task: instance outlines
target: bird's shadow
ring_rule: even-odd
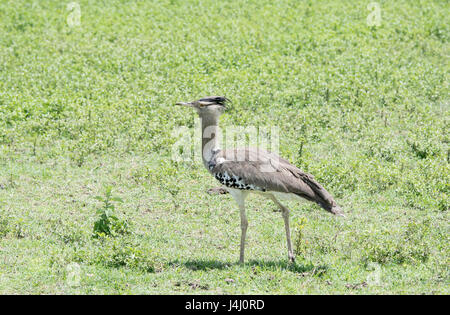
[[[311,263],[291,263],[285,260],[274,261],[256,260],[250,260],[241,265],[239,262],[225,262],[214,260],[207,260],[199,259],[197,260],[189,260],[185,261],[175,260],[169,263],[169,265],[173,265],[182,266],[193,271],[197,271],[199,270],[206,271],[214,269],[222,270],[234,267],[235,266],[250,267],[258,267],[262,270],[273,270],[282,269],[297,273],[309,273],[319,275],[325,273],[328,269],[328,265],[315,265]]]

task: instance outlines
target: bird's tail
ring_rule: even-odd
[[[317,202],[321,207],[335,215],[341,216],[345,216],[341,208],[337,204],[334,199],[331,195],[321,184],[316,181],[312,175],[305,173],[301,173],[300,178],[314,191],[314,196],[311,201]]]

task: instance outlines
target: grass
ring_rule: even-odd
[[[1,1],[0,6],[0,246],[0,293],[40,294],[171,293],[216,294],[449,294],[449,93],[448,82],[449,20],[446,1],[380,1],[381,26],[367,26],[367,1],[175,1],[116,1],[78,1],[81,14],[80,25],[68,25],[68,16],[76,11],[59,1]],[[282,217],[272,203],[252,197],[248,202],[249,227],[245,266],[237,264],[240,232],[238,210],[230,196],[209,196],[204,192],[217,184],[198,161],[177,162],[170,159],[174,130],[182,126],[194,129],[194,114],[172,104],[214,94],[230,96],[234,105],[223,117],[221,126],[244,125],[280,127],[280,154],[317,178],[335,196],[348,218],[335,218],[311,204],[286,203],[292,211],[293,238],[300,251],[295,265],[288,265]],[[97,212],[109,190],[115,197],[113,220],[126,226],[125,232],[93,236],[95,223],[102,219]]]

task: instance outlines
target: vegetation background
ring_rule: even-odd
[[[65,294],[141,293],[248,294],[412,293],[449,294],[449,85],[449,1],[379,1],[369,7],[369,1],[255,1],[170,0],[164,1],[24,1],[0,0],[0,293]],[[172,105],[177,101],[186,101],[207,95],[227,95],[235,104],[222,118],[222,127],[233,125],[276,126],[280,127],[280,154],[314,176],[335,196],[347,215],[346,219],[335,218],[314,205],[289,202],[297,255],[297,264],[288,265],[282,217],[270,201],[249,198],[249,230],[245,265],[237,264],[240,232],[238,209],[230,196],[207,196],[206,189],[218,185],[199,162],[176,162],[170,159],[172,146],[178,140],[171,132],[184,125],[193,130],[194,114]],[[373,15],[378,7],[382,16],[379,25],[373,25]]]

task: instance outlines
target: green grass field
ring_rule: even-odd
[[[449,294],[450,123],[449,106],[449,29],[448,1],[378,1],[381,15],[380,25],[368,25],[369,1],[118,1],[39,1],[1,1],[0,6],[0,294],[422,294]],[[317,178],[335,197],[348,217],[339,219],[309,203],[288,202],[297,257],[296,264],[288,265],[283,220],[273,203],[251,196],[248,200],[249,226],[245,265],[239,265],[240,220],[238,207],[229,195],[209,196],[205,190],[218,185],[198,161],[174,161],[170,158],[176,129],[185,125],[194,133],[194,113],[172,105],[178,101],[188,101],[207,95],[224,95],[232,99],[233,107],[222,116],[222,126],[279,127],[281,155]],[[114,200],[103,202],[110,188]],[[95,226],[110,230],[100,234]]]

